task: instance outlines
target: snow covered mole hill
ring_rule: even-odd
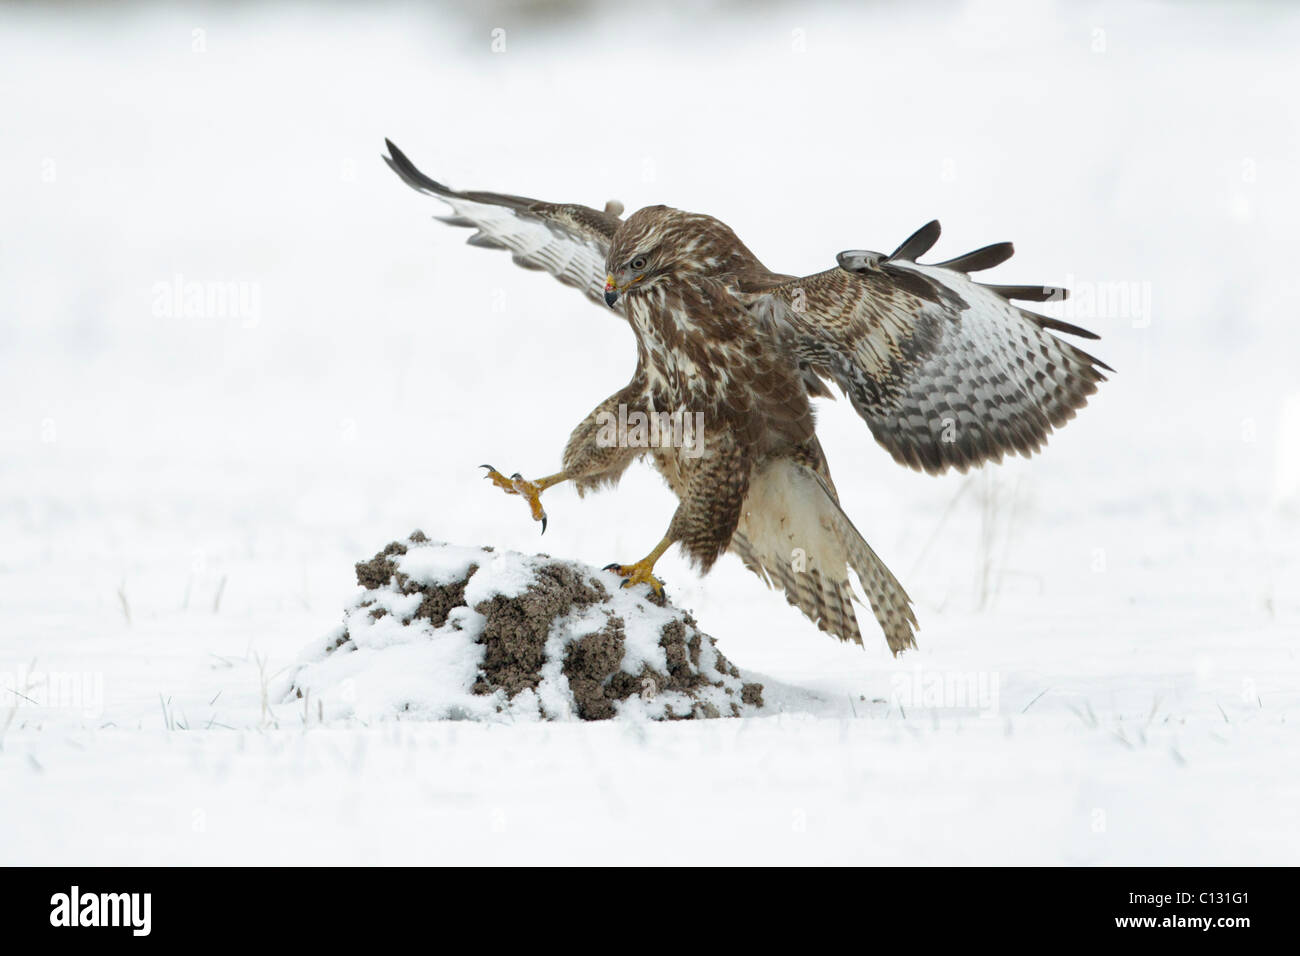
[[[404,541],[391,543],[371,559],[355,566],[360,590],[346,609],[343,624],[306,650],[281,688],[284,699],[305,699],[307,710],[324,718],[521,720],[596,720],[620,716],[653,720],[751,715],[762,707],[762,684],[745,683],[691,616],[642,586],[625,590],[618,575],[578,563],[516,553],[438,543],[416,530]]]

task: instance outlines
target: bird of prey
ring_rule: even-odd
[[[548,273],[627,321],[636,339],[637,363],[631,382],[598,405],[571,433],[557,473],[532,481],[484,466],[496,486],[523,497],[546,530],[540,494],[560,482],[573,482],[580,494],[615,483],[633,461],[647,455],[680,501],[665,534],[645,558],[628,565],[609,565],[629,584],[663,588],[653,573],[655,562],[676,543],[703,573],[729,550],[826,633],[862,645],[849,570],[856,575],[893,654],[915,645],[916,620],[907,593],[843,512],[815,426],[811,399],[841,389],[881,445],[900,463],[933,474],[1034,452],[1087,401],[1110,367],[1049,331],[1096,339],[1091,332],[1012,304],[1064,298],[1064,289],[975,283],[968,274],[997,266],[1013,255],[1011,243],[998,243],[941,263],[918,263],[939,238],[939,222],[927,223],[889,255],[860,250],[841,252],[833,268],[803,278],[771,272],[719,219],[656,204],[626,216],[616,201],[601,209],[489,192],[457,191],[424,175],[389,141],[386,162],[410,187],[444,201],[452,212],[441,221],[473,229],[469,244],[508,251],[519,266]],[[681,441],[682,429],[669,429],[672,440],[645,441],[644,430],[621,427],[639,413],[639,421],[698,422],[694,443]]]

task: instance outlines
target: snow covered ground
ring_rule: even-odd
[[[707,15],[580,7],[554,24],[511,2],[470,15],[422,6],[4,7],[0,25],[0,805],[0,863],[832,862],[845,863],[1296,863],[1300,848],[1300,398],[1296,209],[1300,207],[1300,14],[1282,5],[1118,4],[721,5]],[[616,491],[580,502],[568,488],[547,493],[551,527],[542,541],[522,504],[480,481],[480,462],[533,476],[553,470],[570,427],[631,374],[631,333],[570,290],[463,242],[378,161],[385,135],[450,183],[580,202],[669,203],[723,217],[769,265],[789,273],[821,270],[841,248],[888,249],[932,216],[944,221],[941,254],[1012,238],[1019,253],[994,276],[1074,288],[1060,313],[1104,336],[1094,351],[1119,372],[1039,459],[936,480],[894,466],[844,401],[824,404],[820,428],[847,511],[917,601],[920,649],[894,661],[881,641],[858,650],[827,639],[729,557],[702,581],[672,554],[659,567],[674,597],[765,692],[768,716],[668,724],[331,723],[267,693],[301,649],[336,627],[356,587],[352,565],[416,527],[437,538],[604,563],[637,559],[661,535],[672,497],[643,466]]]

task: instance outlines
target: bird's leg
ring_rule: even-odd
[[[621,586],[625,587],[643,583],[648,584],[655,593],[662,595],[664,586],[653,574],[653,569],[656,562],[677,539],[670,531],[646,557],[631,565],[610,564],[604,568],[624,578]]]
[[[541,522],[543,535],[547,526],[547,515],[540,501],[540,495],[547,488],[572,478],[568,471],[564,471],[532,481],[525,480],[518,472],[509,477],[503,475],[490,465],[482,465],[487,471],[486,477],[509,494],[522,496],[529,504],[533,519]]]
[[[606,416],[617,417],[619,405],[638,402],[643,387],[635,380],[631,385],[602,402],[571,434],[563,454],[563,471],[534,481],[528,481],[517,473],[507,477],[489,465],[483,465],[487,472],[485,476],[508,494],[518,494],[528,501],[534,520],[542,522],[542,532],[546,530],[547,516],[540,502],[540,494],[547,488],[566,481],[575,481],[579,496],[605,483],[613,484],[632,461],[641,453],[641,449],[628,447],[606,440],[603,431]]]

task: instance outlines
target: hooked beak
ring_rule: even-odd
[[[604,300],[608,306],[613,308],[619,296],[619,291],[615,284],[613,276],[609,275],[606,282],[604,292]]]

